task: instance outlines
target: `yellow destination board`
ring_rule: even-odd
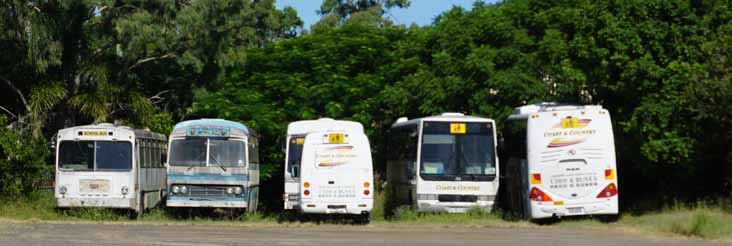
[[[464,123],[451,123],[450,126],[450,133],[453,134],[465,134],[466,132],[466,124]]]
[[[328,134],[328,142],[331,143],[343,143],[344,141],[344,135],[341,133],[332,133]]]

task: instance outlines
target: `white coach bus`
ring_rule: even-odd
[[[58,208],[79,207],[95,207],[128,209],[137,214],[143,213],[144,209],[156,206],[160,203],[165,194],[165,167],[166,139],[165,135],[144,130],[134,129],[123,126],[117,126],[107,123],[93,125],[79,126],[60,130],[56,136],[57,145],[56,152],[55,203]]]
[[[421,211],[465,212],[470,209],[476,207],[486,211],[492,211],[499,184],[498,177],[498,162],[496,152],[495,122],[491,119],[469,116],[458,113],[445,113],[441,115],[409,120],[401,118],[391,127],[387,135],[387,205],[387,210],[406,205]]]
[[[351,215],[360,222],[365,223],[369,222],[369,215],[373,205],[373,171],[370,144],[361,124],[357,122],[337,120],[322,118],[324,119],[299,121],[290,123],[287,130],[286,162],[284,175],[285,179],[285,192],[283,196],[285,210],[308,214],[334,214]]]
[[[507,206],[522,217],[528,219],[536,219],[580,215],[608,215],[609,220],[618,214],[618,184],[613,133],[610,116],[607,110],[598,105],[562,105],[554,103],[543,103],[517,107],[504,128],[505,146],[501,146],[506,166],[503,170],[505,183],[502,187],[506,191]]]

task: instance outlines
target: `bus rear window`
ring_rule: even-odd
[[[131,170],[132,164],[132,150],[130,142],[96,141],[61,141],[59,148],[59,168],[63,170],[82,171],[105,170]]]

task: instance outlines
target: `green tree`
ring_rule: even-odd
[[[320,9],[316,12],[321,16],[321,20],[314,24],[311,28],[314,32],[323,32],[339,26],[345,23],[346,21],[355,23],[372,25],[377,26],[390,26],[392,23],[389,19],[384,17],[388,10],[395,7],[402,8],[407,8],[410,4],[411,0],[323,0]]]
[[[114,121],[135,126],[148,126],[158,110],[167,110],[180,117],[186,113],[175,109],[190,105],[193,87],[216,87],[215,81],[231,67],[243,64],[246,60],[245,48],[263,45],[274,40],[293,37],[302,24],[293,9],[275,10],[272,1],[249,1],[243,0],[178,2],[162,1],[17,1],[7,0],[2,2],[0,25],[3,29],[0,45],[8,48],[10,54],[1,59],[0,78],[15,94],[16,102],[4,108],[7,113],[30,126],[37,136],[49,115],[56,124],[50,128],[54,129],[91,121]]]

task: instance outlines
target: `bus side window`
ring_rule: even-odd
[[[160,168],[162,166],[161,163],[162,163],[160,158],[158,158],[160,155],[161,151],[159,142],[155,141],[153,147],[154,145],[154,151],[152,157],[154,163],[156,168]]]
[[[141,158],[142,162],[142,167],[144,168],[148,168],[149,166],[149,156],[148,149],[149,149],[147,140],[145,139],[144,139],[140,142],[142,142],[142,149],[141,153],[143,157]]]
[[[405,150],[404,148],[406,166],[407,176],[408,179],[413,179],[415,175],[417,163],[417,153],[418,139],[418,135],[417,130],[415,124],[415,128],[409,128],[405,129],[405,134],[404,138]]]
[[[249,151],[249,163],[258,164],[259,164],[259,157],[257,145],[258,145],[258,139],[254,136],[252,136],[248,145]]]

